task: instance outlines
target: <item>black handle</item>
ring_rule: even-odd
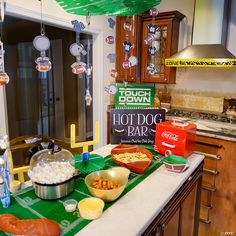
[[[223,145],[217,144],[208,143],[200,141],[196,141],[197,144],[199,144],[212,147],[220,149],[223,148]]]

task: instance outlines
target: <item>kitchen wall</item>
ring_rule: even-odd
[[[94,62],[93,69],[94,76],[93,80],[94,92],[93,96],[94,118],[94,125],[96,120],[100,121],[101,131],[100,137],[101,141],[100,145],[105,144],[106,140],[106,108],[110,101],[109,100],[110,96],[104,93],[104,89],[110,82],[110,70],[114,67],[114,63],[110,63],[107,54],[115,52],[115,44],[109,44],[105,43],[105,39],[107,36],[115,34],[115,28],[113,29],[108,27],[108,17],[97,16],[95,17],[91,17],[91,22],[90,26],[86,28],[84,32],[92,33],[94,42],[93,53],[93,58]],[[72,29],[71,21],[76,19],[83,22],[87,26],[85,16],[80,16],[67,13],[59,6],[55,0],[43,0],[43,21],[48,24],[68,29]],[[6,4],[6,14],[10,15],[38,21],[40,18],[40,1],[34,0],[5,0]],[[7,133],[7,123],[5,118],[6,110],[6,105],[4,99],[4,87],[0,87],[0,134],[3,134]]]
[[[222,94],[231,94],[236,96],[236,69],[210,68],[177,68],[177,75],[176,84],[168,87],[175,89],[181,89],[203,91],[211,92]],[[193,14],[194,6],[194,0],[179,0],[175,1],[169,0],[164,0],[156,7],[160,11],[166,11],[177,10],[184,14],[187,17],[181,23],[180,27],[179,50],[180,50],[190,44],[191,44],[191,31]],[[232,1],[231,12],[229,26],[227,46],[228,50],[236,56],[236,48],[235,44],[236,32],[236,1]]]

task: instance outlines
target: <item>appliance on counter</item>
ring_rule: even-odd
[[[167,155],[172,154],[184,157],[187,157],[193,153],[195,149],[196,131],[196,125],[178,121],[173,120],[169,120],[158,124],[156,126],[156,130],[155,143],[154,150],[164,155]]]

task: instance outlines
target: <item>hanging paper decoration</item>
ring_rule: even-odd
[[[116,94],[118,90],[116,86],[113,84],[108,87],[105,87],[105,91],[112,95],[115,95]]]
[[[73,28],[76,33],[76,43],[74,43],[70,46],[70,50],[69,48],[71,54],[76,57],[76,62],[75,62],[71,65],[72,71],[72,73],[79,75],[85,73],[86,77],[86,85],[85,96],[86,106],[90,106],[92,101],[92,97],[90,93],[90,87],[89,82],[92,77],[92,65],[90,65],[90,40],[88,37],[87,46],[87,51],[85,50],[83,45],[80,42],[80,34],[85,28],[84,24],[83,23],[76,20],[71,21]],[[89,27],[90,23],[90,12],[87,12],[86,19],[87,24]],[[87,56],[87,64],[81,61],[81,55],[85,56],[86,54]]]
[[[87,85],[86,92],[85,96],[86,106],[90,106],[92,101],[92,97],[90,93],[89,86],[90,88],[89,82],[92,77],[92,66],[90,64],[90,57],[89,59],[90,51],[90,40],[88,37],[87,48],[87,62],[86,79]]]
[[[108,58],[110,63],[115,63],[116,59],[116,54],[115,53],[111,53],[107,55],[107,59]]]
[[[106,43],[110,44],[114,44],[115,40],[114,36],[109,36],[105,39]]]
[[[71,65],[72,71],[72,73],[77,74],[79,75],[84,73],[86,70],[86,63],[80,61],[80,57],[81,55],[85,56],[87,53],[83,46],[80,42],[80,34],[85,28],[84,24],[83,23],[76,20],[71,21],[73,28],[76,33],[76,43],[73,43],[70,47],[69,49],[71,54],[76,57],[76,62]]]
[[[5,71],[4,62],[4,54],[5,52],[3,48],[3,43],[0,39],[0,85],[5,85],[9,83],[9,77],[8,75]]]
[[[8,208],[11,202],[10,193],[10,165],[8,157],[8,149],[9,147],[8,136],[6,135],[0,137],[0,198],[3,208]]]
[[[3,85],[5,85],[9,83],[9,77],[7,73],[5,72],[4,61],[4,54],[5,52],[3,47],[3,43],[0,39],[0,86]],[[2,27],[3,29],[4,13],[4,2],[5,1],[1,0],[0,5],[0,16],[1,30],[3,33],[3,31]]]
[[[110,15],[121,16],[129,16],[136,15],[140,13],[144,12],[157,5],[162,1],[160,0],[150,0],[146,1],[142,0],[112,0],[114,1],[106,0],[82,0],[78,1],[64,0],[56,0],[61,7],[66,11],[70,13],[81,15],[87,15],[88,11],[92,15],[107,15],[112,16]]]
[[[40,0],[40,4],[41,22],[41,35],[35,37],[33,41],[33,44],[36,50],[40,51],[40,57],[38,57],[35,61],[36,65],[36,69],[40,72],[46,72],[52,69],[50,68],[52,67],[50,59],[47,57],[46,56],[46,52],[50,47],[50,43],[49,39],[45,36],[45,27],[42,20],[42,0]]]
[[[114,28],[116,22],[112,19],[112,18],[108,18],[109,28],[115,29]]]
[[[110,74],[113,78],[117,78],[118,77],[118,73],[116,69],[112,69]]]
[[[160,48],[160,41],[157,40],[159,40],[161,35],[160,34],[159,25],[158,27],[155,23],[155,18],[158,14],[159,13],[157,9],[155,8],[151,8],[149,11],[150,16],[152,17],[151,24],[150,24],[147,26],[148,30],[148,36],[144,39],[144,43],[145,45],[149,45],[148,47],[148,51],[147,51],[150,57],[150,62],[147,66],[147,72],[149,75],[153,75],[158,72],[156,67],[155,64],[155,57],[154,57],[157,52],[159,52]]]

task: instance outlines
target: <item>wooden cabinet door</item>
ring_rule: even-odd
[[[154,22],[149,15],[142,14],[142,39],[141,46],[142,50],[141,55],[141,82],[150,83],[162,83],[164,84],[175,83],[176,68],[172,67],[165,67],[165,59],[176,53],[178,49],[179,27],[180,22],[185,16],[177,11],[173,11],[169,12],[163,12],[158,14]],[[144,43],[144,39],[146,39],[149,34],[148,27],[150,24],[158,26],[157,30],[155,34],[155,39],[147,45]],[[149,49],[151,47],[155,47],[156,51],[154,55],[150,56]]]
[[[123,46],[124,41],[128,41],[134,46],[131,50],[127,55],[126,61],[128,60],[130,56],[134,56],[139,60],[138,51],[140,47],[139,46],[139,25],[140,17],[136,16],[132,17],[116,17],[116,68],[118,73],[118,77],[116,78],[116,82],[123,82],[124,80],[130,82],[137,82],[138,80],[139,75],[138,74],[138,70],[139,66],[138,65],[130,67],[131,68],[125,69],[123,68],[122,64],[125,60],[125,52]],[[124,25],[126,22],[130,23],[134,29],[133,31],[128,31],[124,29]],[[138,62],[139,65],[139,61]]]
[[[180,212],[180,206],[174,213],[171,217],[172,218],[169,218],[167,222],[165,222],[158,227],[160,227],[162,231],[161,235],[166,236],[178,236],[179,234],[178,235],[179,228]]]
[[[197,188],[197,183],[190,193],[186,198],[181,205],[181,236],[189,236],[194,235],[195,214],[196,210],[195,208],[196,204]],[[197,218],[196,220],[198,220]]]
[[[160,20],[154,23],[158,28],[156,35],[158,35],[157,38],[150,43],[148,45],[144,44],[144,39],[148,37],[149,33],[148,28],[152,23],[152,21],[143,21],[142,27],[143,31],[142,38],[142,43],[141,66],[141,81],[151,83],[169,83],[174,81],[175,75],[175,67],[165,67],[165,58],[171,57],[171,44],[172,24],[173,26],[172,20]],[[149,52],[153,47],[156,52],[151,56]]]

